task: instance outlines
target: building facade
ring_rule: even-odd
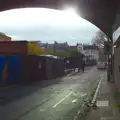
[[[67,42],[63,43],[61,43],[55,42],[53,46],[53,51],[56,52],[64,52],[69,50],[69,46]]]
[[[99,52],[97,48],[92,45],[83,45],[83,51],[82,52],[85,56],[91,58],[89,59],[94,59],[98,60],[99,54]]]

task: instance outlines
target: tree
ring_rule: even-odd
[[[72,50],[71,52],[70,50],[70,56],[72,57],[81,56],[83,54],[81,53],[76,50]]]
[[[106,34],[99,30],[100,31],[97,31],[96,35],[93,39],[92,41],[93,43],[94,44],[100,48],[103,48],[104,46],[104,42],[107,41],[107,37]]]
[[[83,57],[84,55],[76,50],[68,50],[70,51],[59,52],[55,52],[51,55],[62,57],[76,57],[80,56]]]
[[[38,54],[46,54],[46,51],[42,48],[41,48],[37,42],[28,42],[28,54],[33,54],[37,55]]]
[[[70,56],[70,52],[69,51],[66,51],[62,52],[53,52],[52,55],[62,57],[69,57]]]
[[[49,49],[46,49],[47,54],[52,54],[53,53],[53,49],[51,48],[47,48]]]

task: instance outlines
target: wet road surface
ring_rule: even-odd
[[[21,87],[23,88],[18,87],[12,88],[8,88],[11,90],[4,92],[2,92],[3,96],[3,100],[0,101],[1,102],[0,107],[0,119],[3,120],[74,120],[75,117],[77,112],[81,107],[84,102],[93,89],[97,86],[98,82],[101,78],[102,74],[104,74],[104,71],[100,71],[98,70],[94,67],[88,69],[87,70],[86,68],[85,73],[78,73],[74,75],[70,75],[54,80],[46,82],[43,82],[41,87],[41,83],[36,83],[32,85],[26,86]],[[5,98],[4,99],[5,95],[10,94],[7,96],[11,96]],[[15,100],[11,98],[16,98]]]

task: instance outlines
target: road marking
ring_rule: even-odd
[[[109,105],[109,101],[97,101],[97,106],[100,107],[108,107]]]
[[[66,99],[73,93],[71,91],[67,96],[62,99],[52,107],[56,108],[54,107],[56,107]]]
[[[76,103],[78,99],[74,99],[72,102],[72,103]]]
[[[73,100],[72,103],[78,102],[77,101],[78,99],[87,95],[86,93],[81,93],[78,98]],[[79,96],[77,94],[73,93],[74,96]]]
[[[97,98],[97,97],[100,87],[102,81],[104,76],[103,75],[99,81],[99,83],[95,92],[92,102],[92,104],[94,104]]]

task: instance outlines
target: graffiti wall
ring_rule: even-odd
[[[22,58],[19,56],[0,56],[0,85],[3,85],[12,84],[20,82],[21,78],[21,69],[22,71],[21,63],[22,65],[21,60]]]
[[[5,76],[8,76],[6,75],[5,75],[6,63],[6,57],[4,56],[0,56],[0,84],[4,84],[5,80]]]
[[[4,86],[9,84],[13,84],[26,83],[38,81],[51,79],[59,77],[64,75],[64,63],[63,59],[57,59],[49,57],[44,56],[28,55],[20,56],[0,56],[0,86],[2,85]]]

